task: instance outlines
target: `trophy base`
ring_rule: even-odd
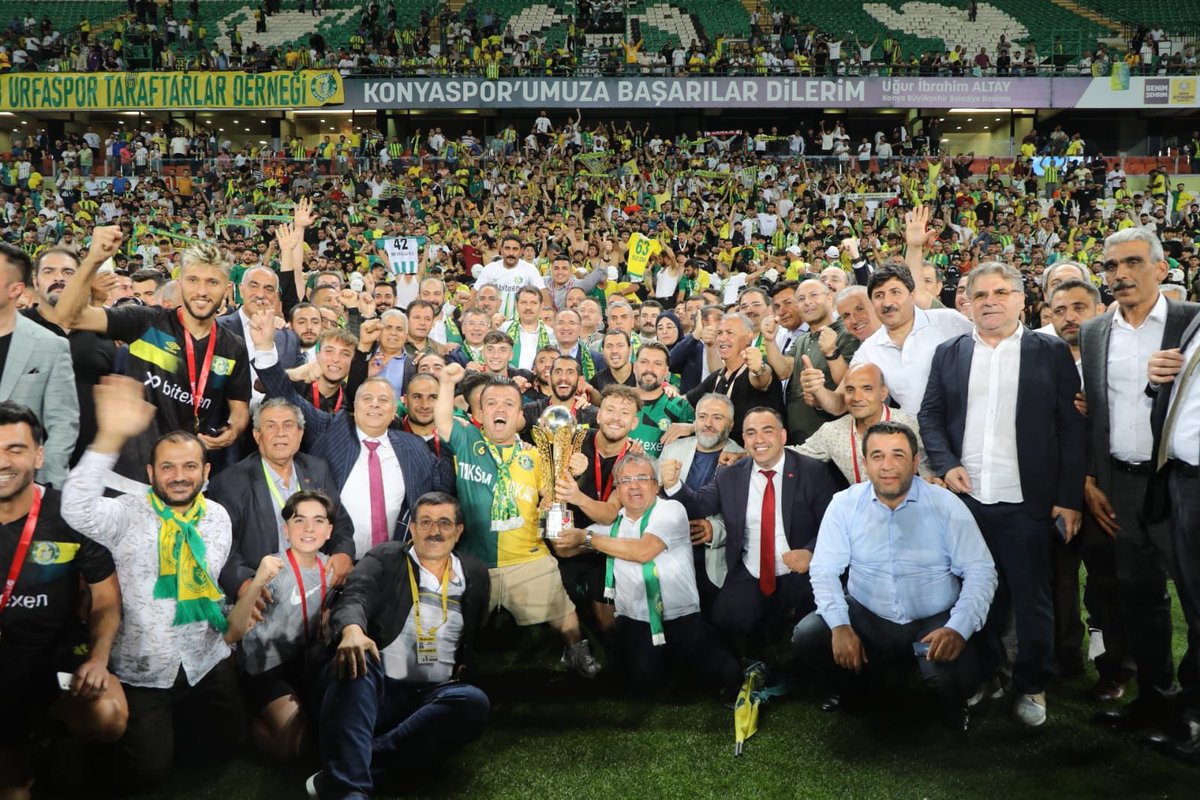
[[[548,540],[556,540],[560,538],[563,529],[572,527],[573,521],[573,516],[569,509],[561,504],[552,504],[550,508],[545,514],[543,532],[544,537]]]

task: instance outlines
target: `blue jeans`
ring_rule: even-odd
[[[388,678],[379,662],[368,658],[367,674],[351,681],[336,678],[330,664],[325,670],[320,729],[320,747],[323,772],[319,784],[321,798],[367,798],[378,781],[428,767],[481,736],[489,714],[490,702],[481,690],[468,684],[454,683],[420,686],[407,684]]]

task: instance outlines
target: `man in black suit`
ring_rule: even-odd
[[[1082,517],[1085,456],[1085,424],[1074,404],[1080,381],[1069,348],[1062,340],[1028,331],[1019,322],[1025,299],[1023,275],[1013,267],[1002,262],[984,262],[970,271],[966,289],[974,311],[975,331],[943,342],[936,350],[918,418],[930,465],[951,490],[959,494],[975,516],[997,566],[1001,581],[984,630],[985,674],[994,676],[1006,657],[1000,636],[1011,614],[1015,618],[1018,653],[1013,675],[1014,713],[1025,725],[1040,726],[1046,719],[1045,690],[1054,676],[1053,546],[1056,526],[1066,542],[1078,532]]]
[[[720,512],[727,524],[727,577],[713,604],[713,623],[726,634],[744,636],[762,629],[766,620],[807,614],[815,608],[808,572],[816,537],[826,507],[838,487],[824,463],[785,449],[788,428],[777,410],[760,406],[749,411],[743,421],[743,441],[751,457],[718,472],[708,485],[696,491],[679,481],[681,463],[673,458],[662,460],[662,484],[666,495],[682,502],[691,519],[704,519]]]
[[[251,330],[256,350],[255,365],[268,397],[281,397],[300,408],[313,442],[311,452],[328,463],[342,504],[354,523],[355,556],[358,560],[373,547],[389,540],[404,538],[413,501],[430,491],[453,491],[455,485],[452,456],[445,448],[440,458],[434,455],[419,436],[388,428],[395,416],[396,396],[390,382],[381,376],[370,377],[357,388],[352,409],[331,414],[316,408],[301,399],[278,362],[273,337],[271,314],[262,310],[253,316]]]
[[[213,478],[208,487],[208,496],[222,504],[230,514],[233,536],[231,553],[218,580],[228,597],[238,597],[249,583],[263,557],[284,552],[287,548],[280,511],[290,496],[298,491],[320,490],[333,499],[335,511],[332,534],[324,549],[328,556],[329,581],[332,586],[341,583],[353,565],[354,547],[354,527],[348,514],[338,500],[338,487],[326,463],[317,457],[299,453],[304,427],[304,418],[299,408],[282,398],[272,398],[263,402],[253,413],[253,435],[259,450]]]
[[[1171,521],[1170,535],[1172,558],[1170,568],[1188,628],[1188,648],[1179,667],[1179,678],[1183,689],[1180,701],[1184,724],[1181,730],[1171,732],[1177,740],[1168,742],[1165,736],[1158,738],[1166,753],[1193,764],[1200,763],[1200,630],[1200,524],[1200,430],[1196,427],[1200,414],[1200,382],[1197,373],[1200,365],[1200,314],[1193,317],[1175,347],[1157,352],[1149,358],[1148,375],[1155,398],[1151,421],[1154,436],[1155,474],[1148,497],[1147,512],[1152,518],[1161,518],[1169,512]]]
[[[274,271],[266,267],[256,266],[246,271],[242,277],[240,288],[243,306],[217,318],[217,323],[227,330],[242,337],[246,344],[248,357],[252,360],[255,354],[250,337],[250,318],[258,310],[270,310],[273,314],[279,294],[279,280]],[[290,329],[285,327],[275,331],[274,338],[280,361],[285,370],[304,364],[299,337]]]
[[[1200,306],[1169,301],[1158,291],[1169,267],[1157,237],[1141,228],[1129,228],[1106,238],[1102,263],[1117,307],[1085,323],[1080,332],[1080,348],[1088,413],[1087,421],[1089,462],[1084,494],[1090,518],[1113,539],[1117,566],[1118,604],[1125,627],[1128,650],[1137,668],[1138,700],[1123,708],[1098,712],[1096,721],[1130,730],[1173,725],[1175,688],[1170,599],[1167,588],[1172,552],[1170,524],[1145,511],[1155,461],[1151,398],[1146,392],[1147,365],[1153,352],[1178,347],[1183,333]],[[1195,676],[1181,669],[1179,679],[1196,687]]]

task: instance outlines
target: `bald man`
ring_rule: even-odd
[[[851,485],[868,480],[862,449],[862,440],[871,425],[884,421],[898,422],[908,426],[919,436],[919,428],[916,418],[898,409],[887,407],[888,390],[881,371],[875,364],[866,363],[852,366],[846,372],[843,383],[848,411],[846,415],[825,423],[799,446],[791,448],[802,454],[826,462],[832,462]],[[928,482],[940,483],[926,462],[923,445],[918,447],[920,476]]]
[[[848,279],[847,274],[841,267],[831,266],[821,271],[820,276],[820,280],[829,290],[831,294],[836,295],[848,286]]]

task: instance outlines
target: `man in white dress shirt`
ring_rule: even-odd
[[[741,679],[740,665],[701,614],[692,553],[687,512],[679,502],[658,497],[658,461],[640,453],[628,453],[612,468],[621,511],[607,533],[571,528],[551,544],[561,557],[592,550],[608,558],[605,593],[615,604],[617,642],[629,689],[637,693],[652,693],[663,686],[673,672],[693,674],[706,684],[732,695]]]
[[[975,331],[945,342],[935,350],[918,418],[930,464],[951,491],[958,493],[975,516],[997,566],[1001,581],[983,636],[985,677],[996,677],[1007,656],[1000,636],[1014,616],[1018,644],[1012,684],[1016,699],[1013,712],[1025,725],[1038,726],[1046,720],[1045,690],[1054,676],[1054,616],[1052,586],[1053,545],[1056,534],[1069,543],[1081,525],[1085,440],[1084,420],[1074,406],[1080,383],[1068,346],[1058,338],[1027,333],[1019,318],[1025,299],[1023,275],[1003,262],[983,262],[970,271],[966,287],[974,309]]]
[[[1196,305],[1169,302],[1158,290],[1169,266],[1157,237],[1141,228],[1128,228],[1106,238],[1102,263],[1107,281],[1115,300],[1115,309],[1082,325],[1080,336],[1091,457],[1085,487],[1085,501],[1098,526],[1113,540],[1117,563],[1118,601],[1131,656],[1137,668],[1138,699],[1123,708],[1097,712],[1096,721],[1130,731],[1172,723],[1177,689],[1172,648],[1171,601],[1166,589],[1173,549],[1169,521],[1153,519],[1145,513],[1147,494],[1155,468],[1154,434],[1151,419],[1153,399],[1146,393],[1148,364],[1157,351],[1177,348],[1184,330],[1197,313]]]

